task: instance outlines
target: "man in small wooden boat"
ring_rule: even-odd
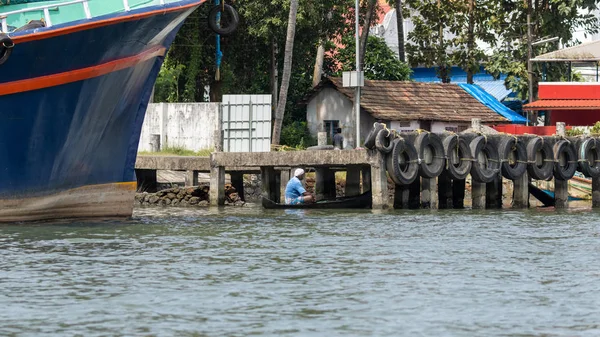
[[[289,205],[294,205],[311,203],[315,202],[315,197],[310,193],[306,191],[301,182],[304,179],[305,173],[303,169],[297,168],[294,173],[294,176],[288,183],[286,187],[285,194],[285,203]]]

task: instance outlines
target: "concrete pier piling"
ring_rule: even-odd
[[[600,209],[600,152],[598,139],[588,135],[580,137],[565,137],[564,124],[557,124],[557,136],[488,134],[478,120],[473,120],[473,132],[435,134],[425,131],[407,133],[389,132],[380,134],[389,139],[375,139],[371,136],[372,146],[368,145],[369,137],[364,141],[368,150],[358,149],[350,151],[316,150],[286,152],[238,153],[214,152],[209,158],[193,157],[167,157],[139,156],[136,165],[138,188],[151,191],[157,187],[156,169],[186,171],[186,185],[197,185],[197,172],[210,172],[210,205],[224,205],[225,172],[230,174],[232,184],[243,199],[243,173],[261,173],[263,197],[284,203],[285,186],[291,177],[291,170],[300,167],[316,173],[315,188],[317,199],[332,199],[337,197],[335,171],[346,171],[345,196],[354,196],[370,191],[372,196],[372,209],[385,209],[389,205],[388,178],[395,184],[393,207],[400,209],[436,208],[443,209],[464,209],[466,178],[470,174],[472,209],[503,208],[503,179],[513,181],[512,207],[520,209],[529,207],[530,187],[538,182],[554,178],[555,208],[568,208],[568,191],[569,181],[577,169],[592,179],[592,206]],[[546,198],[536,194],[550,204]]]

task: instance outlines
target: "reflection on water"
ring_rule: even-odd
[[[0,336],[78,335],[87,336],[245,336],[249,335],[292,336],[600,336],[600,225],[595,212],[584,210],[558,212],[553,210],[505,211],[339,211],[313,210],[265,211],[258,207],[217,209],[139,208],[131,221],[0,227]]]

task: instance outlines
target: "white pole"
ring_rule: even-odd
[[[355,23],[356,55],[356,62],[357,80],[355,92],[355,100],[356,122],[356,148],[360,147],[360,99],[361,91],[360,87],[361,79],[360,72],[361,70],[359,60],[360,47],[359,34],[359,0],[355,0]]]

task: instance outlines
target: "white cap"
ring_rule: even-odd
[[[305,173],[303,169],[299,168],[295,170],[294,175],[296,177],[297,177]]]

